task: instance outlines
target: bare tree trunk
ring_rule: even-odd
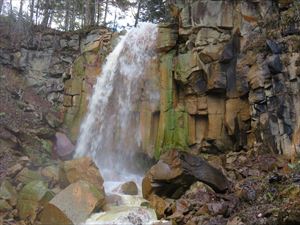
[[[109,0],[106,0],[105,4],[105,8],[104,17],[103,24],[106,25],[106,22],[108,10]]]
[[[138,5],[137,14],[136,12],[135,21],[135,26],[134,24],[135,28],[138,24],[140,11],[141,10],[141,6],[142,0],[139,0]]]
[[[46,0],[45,2],[45,6],[44,15],[41,25],[45,27],[47,27],[49,22],[50,16],[50,4],[49,0]]]
[[[5,0],[0,0],[0,13],[1,15],[3,5],[3,1]]]
[[[86,6],[85,4],[86,11],[85,20],[86,18],[85,25],[87,26],[94,25],[95,23],[95,0],[86,0]]]
[[[12,0],[10,0],[10,12],[11,16],[13,13],[13,9]]]
[[[31,0],[30,9],[30,23],[33,24],[33,18],[34,10],[34,6],[35,0]]]
[[[52,9],[50,12],[50,19],[48,24],[47,27],[51,27],[53,19],[54,14]]]
[[[23,13],[23,2],[24,4],[23,0],[20,0],[20,4],[18,16],[18,19],[22,19]]]
[[[38,24],[39,11],[40,1],[41,0],[37,0],[37,4],[36,15],[35,14],[36,20],[36,24]]]
[[[65,11],[66,9],[65,18],[65,25],[64,23],[65,31],[67,31],[69,29],[70,25],[70,1],[68,0],[66,0],[66,6]]]
[[[82,29],[85,25],[85,5],[83,4],[81,16],[82,17],[81,22],[81,27]]]
[[[70,8],[72,9],[71,12],[71,16],[69,28],[70,30],[74,30],[75,28],[76,13],[76,8],[74,5]]]
[[[100,0],[97,0],[97,21],[96,22],[98,26],[99,26],[101,14],[101,9]]]
[[[117,11],[115,10],[114,20],[113,25],[113,29],[116,30],[117,30],[117,25],[116,21],[117,15]]]

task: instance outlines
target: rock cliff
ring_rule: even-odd
[[[0,135],[1,163],[1,177],[5,170],[15,159],[19,154],[25,154],[38,164],[45,163],[56,155],[61,156],[66,156],[74,151],[74,146],[81,121],[84,115],[87,105],[87,98],[91,93],[94,82],[101,70],[101,66],[106,56],[111,50],[111,40],[118,36],[103,27],[67,33],[36,27],[31,27],[25,24],[21,25],[17,22],[9,21],[4,17],[0,17],[0,23],[1,35],[0,40]]]
[[[231,150],[238,151],[253,148],[286,155],[292,157],[299,153],[300,99],[299,90],[299,18],[296,1],[221,1],[199,0],[197,1],[172,1],[171,9],[175,19],[175,24],[162,24],[159,29],[158,46],[160,53],[160,91],[161,95],[160,114],[155,151],[157,156],[163,152],[173,147],[184,149],[190,148],[196,153],[221,153]]]

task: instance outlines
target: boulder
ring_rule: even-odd
[[[10,204],[9,205],[7,201],[1,199],[0,202],[0,212],[4,212],[7,211],[12,210],[12,206]]]
[[[59,167],[55,165],[51,165],[46,167],[41,170],[41,175],[48,180],[56,183],[57,182],[59,181]]]
[[[53,198],[48,204],[46,204],[40,216],[41,220],[41,224],[46,225],[77,225],[83,223],[91,214],[96,208],[101,206],[104,202],[105,197],[104,194],[104,190],[100,191],[97,187],[86,181],[80,180],[70,185]]]
[[[122,184],[120,188],[122,193],[128,195],[137,195],[138,193],[138,188],[135,182],[131,181],[129,182],[125,182],[127,183]]]
[[[48,191],[48,189],[43,181],[32,181],[23,187],[23,188],[20,192],[18,198],[17,207],[19,215],[20,218],[24,220],[28,218],[29,216],[31,221],[34,221],[36,217],[38,208],[39,208],[40,204]]]
[[[64,133],[58,132],[55,135],[56,139],[55,148],[55,152],[59,158],[64,159],[70,158],[74,152],[75,148],[75,147],[70,140]]]
[[[38,171],[35,171],[30,169],[29,170],[26,166],[23,170],[18,173],[16,177],[16,181],[21,182],[19,183],[27,184],[33,181],[38,180],[43,180],[43,178]]]
[[[202,158],[192,155],[186,152],[180,152],[176,150],[171,150],[161,156],[160,161],[150,169],[143,180],[142,185],[143,196],[148,199],[151,194],[155,194],[160,197],[165,197],[177,199],[186,192],[193,183],[197,181],[201,181],[206,184],[213,188],[217,192],[225,192],[228,188],[229,183],[226,177],[218,170],[212,166]]]
[[[166,200],[154,194],[149,197],[150,206],[154,209],[155,209],[156,214],[158,218],[159,219],[160,219],[164,217],[165,211],[170,205],[170,203],[166,201]]]
[[[11,206],[12,205],[16,205],[17,199],[17,193],[15,189],[9,181],[5,180],[3,181],[2,182],[0,188],[0,199],[2,199],[9,202]]]
[[[102,190],[103,188],[103,179],[99,171],[99,170],[94,163],[91,158],[85,157],[81,158],[75,159],[74,160],[66,161],[62,164],[60,171],[60,176],[61,186],[65,187],[80,180],[82,180],[87,181],[94,185],[97,189]]]

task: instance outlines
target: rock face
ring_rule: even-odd
[[[55,155],[63,159],[68,159],[72,153],[81,121],[87,106],[87,98],[97,77],[101,70],[101,65],[105,57],[111,50],[111,40],[114,34],[105,28],[90,29],[82,32],[76,32],[64,33],[49,29],[37,30],[24,24],[24,29],[12,30],[20,25],[13,24],[8,25],[4,17],[0,17],[0,32],[8,34],[0,37],[0,147],[1,155],[5,155],[2,165],[7,169],[14,160],[14,150],[18,150],[31,158],[37,164],[43,164]]]
[[[44,208],[41,214],[41,223],[45,225],[59,225],[57,224],[66,225],[75,225],[83,223],[88,217],[95,209],[96,207],[102,205],[105,198],[103,190],[101,193],[93,184],[86,181],[81,180],[70,185],[53,198]]]
[[[161,156],[160,161],[150,169],[143,180],[143,196],[147,199],[151,194],[155,194],[159,196],[171,198],[175,199],[180,197],[193,183],[197,181],[201,181],[207,184],[212,187],[215,191],[219,192],[223,192],[227,190],[229,183],[227,179],[220,171],[213,167],[208,163],[204,160],[198,157],[185,152],[179,152],[175,150],[171,150]]]
[[[220,153],[231,150],[239,151],[253,148],[258,144],[265,151],[283,154],[291,157],[299,155],[300,99],[299,87],[300,83],[299,72],[299,46],[295,44],[299,39],[297,31],[299,26],[299,21],[294,19],[295,13],[294,7],[295,1],[284,2],[277,5],[270,1],[227,1],[197,0],[186,3],[179,1],[172,1],[172,13],[175,17],[176,24],[164,24],[159,26],[158,49],[161,53],[160,58],[160,108],[157,114],[159,122],[152,132],[156,134],[155,147],[155,153],[157,157],[172,148],[185,149],[191,148],[196,153]],[[275,26],[274,20],[279,21]]]

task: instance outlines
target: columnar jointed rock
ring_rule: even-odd
[[[254,148],[259,142],[264,150],[289,156],[299,155],[300,144],[299,131],[300,127],[299,60],[299,32],[300,22],[296,8],[300,5],[295,1],[281,1],[277,4],[270,0],[262,1],[229,1],[197,0],[184,3],[174,0],[171,10],[178,22],[175,26],[161,25],[159,34],[178,34],[177,42],[175,35],[168,39],[168,48],[160,48],[161,54],[160,68],[161,72],[161,101],[158,134],[158,139],[156,143],[156,157],[173,147],[182,149],[193,148],[196,152],[218,153],[230,150],[244,150]],[[165,40],[157,45],[165,45]]]
[[[193,183],[197,181],[201,181],[207,184],[212,187],[215,191],[219,192],[223,192],[227,190],[229,186],[229,183],[226,177],[218,170],[201,158],[190,154],[185,152],[179,152],[175,150],[171,150],[166,153],[162,155],[160,161],[150,169],[143,180],[142,189],[143,187],[143,196],[147,199],[151,194],[155,194],[159,196],[167,197],[172,198],[179,198]]]

